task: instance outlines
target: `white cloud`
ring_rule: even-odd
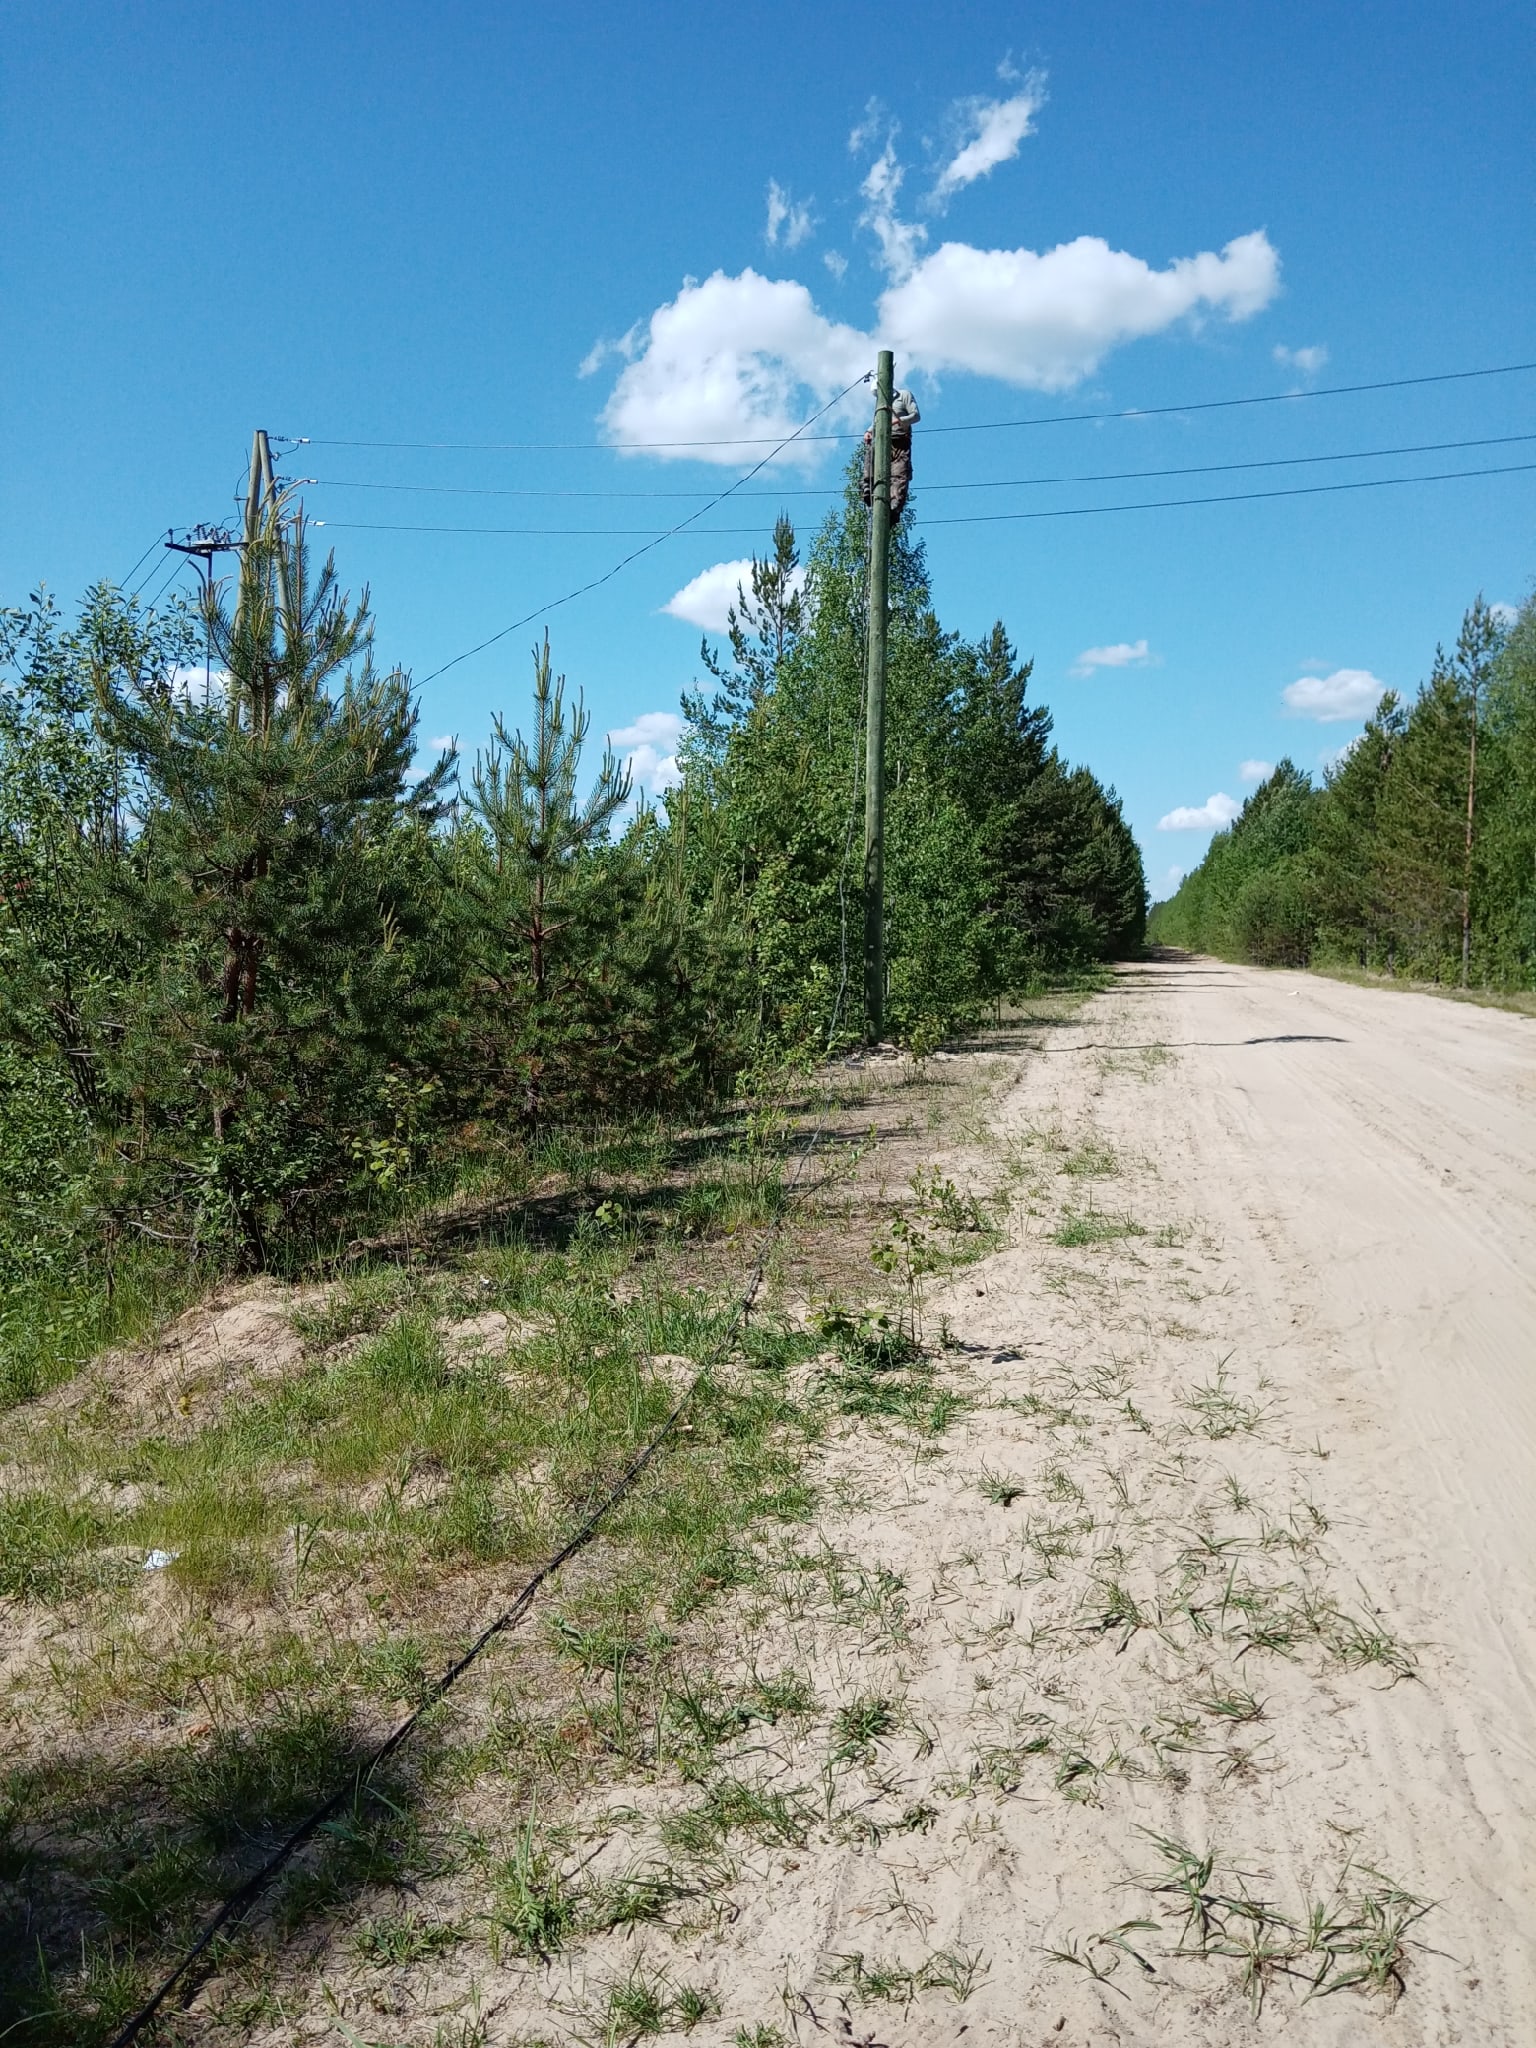
[[[1291,368],[1304,376],[1315,375],[1325,367],[1330,357],[1326,346],[1314,345],[1293,349],[1277,344],[1273,350],[1273,359],[1283,367]]]
[[[1338,747],[1322,750],[1318,757],[1320,764],[1325,771],[1329,771],[1341,765],[1353,752],[1365,736],[1361,733]]]
[[[848,259],[840,252],[835,249],[829,249],[823,252],[822,261],[835,280],[840,283],[846,275],[848,268]]]
[[[751,591],[752,558],[717,563],[697,575],[660,608],[663,612],[713,633],[725,633],[728,626],[727,614],[730,607],[738,603],[738,589]],[[804,567],[793,572],[789,580],[794,590],[804,588]]]
[[[1044,101],[1043,80],[1031,75],[1021,91],[1003,100],[973,99],[960,104],[967,138],[941,172],[932,192],[932,200],[940,205],[956,192],[1016,156],[1022,140],[1030,134],[1032,121]]]
[[[456,746],[457,742],[457,734],[449,733],[427,739],[426,746],[427,750],[434,753],[443,753]]]
[[[770,180],[767,191],[767,210],[765,238],[770,247],[781,246],[786,250],[794,250],[814,232],[814,223],[809,205],[795,203],[787,189],[780,186],[776,180]]]
[[[715,564],[704,570],[680,589],[661,609],[664,613],[714,633],[726,632],[728,609],[737,602],[738,587],[750,588],[752,561],[747,558]]]
[[[596,373],[614,356],[630,361],[636,353],[639,322],[618,339],[600,339],[593,344],[578,366],[578,376],[584,379]]]
[[[982,248],[955,240],[929,250],[927,228],[900,216],[905,171],[896,153],[896,126],[873,101],[848,143],[856,153],[879,148],[862,179],[860,226],[872,233],[886,278],[869,331],[826,317],[801,281],[765,278],[752,269],[685,280],[677,295],[617,342],[599,343],[581,365],[586,374],[615,354],[625,360],[601,419],[611,444],[713,442],[714,446],[670,453],[735,466],[761,455],[763,442],[789,435],[810,410],[867,371],[879,346],[897,350],[904,374],[957,370],[1040,391],[1064,391],[1094,373],[1113,348],[1204,316],[1249,319],[1269,303],[1279,288],[1280,257],[1261,229],[1159,267],[1092,235],[1047,250]],[[972,132],[941,173],[937,190],[957,191],[1015,153],[1042,93],[1033,77],[1008,98],[969,102]],[[789,249],[810,230],[809,214],[775,180],[768,188],[769,242]],[[813,461],[816,448],[801,444],[780,458],[787,464]],[[823,261],[840,281],[848,268],[840,251],[826,251]],[[865,410],[868,395],[857,394],[844,409],[848,421]]]
[[[895,210],[905,173],[895,154],[893,129],[881,153],[868,170],[859,190],[866,204],[858,224],[872,231],[880,245],[880,262],[898,284],[910,276],[928,232],[921,225],[902,221]]]
[[[681,717],[672,711],[643,712],[632,725],[612,730],[606,735],[608,742],[626,765],[637,787],[656,793],[675,785],[682,777],[675,753],[684,727]]]
[[[1506,631],[1514,626],[1519,614],[1517,606],[1504,602],[1494,602],[1489,608],[1495,623]]]
[[[1266,781],[1273,772],[1274,764],[1261,759],[1247,759],[1239,765],[1239,777],[1242,782],[1256,784]]]
[[[1367,671],[1342,667],[1325,676],[1304,676],[1285,687],[1281,696],[1288,713],[1322,722],[1340,722],[1365,719],[1373,711],[1388,686]]]
[[[173,667],[165,678],[171,695],[193,703],[223,704],[230,680],[229,671],[219,668],[210,670],[203,664]]]
[[[1158,269],[1089,235],[1042,253],[1027,249],[983,250],[958,242],[946,242],[882,295],[878,316],[882,338],[927,370],[961,369],[1040,390],[1064,390],[1095,371],[1106,354],[1120,344],[1163,331],[1185,317],[1208,309],[1241,320],[1263,309],[1278,288],[1279,258],[1262,230],[1231,240],[1220,253],[1205,251]]]
[[[867,149],[883,128],[891,128],[892,124],[882,102],[875,96],[866,103],[864,118],[851,131],[847,140],[847,150],[852,155],[860,155]]]
[[[1209,796],[1204,805],[1196,807],[1186,806],[1177,807],[1158,820],[1158,829],[1167,831],[1186,830],[1217,830],[1231,824],[1240,813],[1241,807],[1230,795],[1218,792]]]
[[[645,325],[643,347],[619,376],[601,419],[611,443],[712,441],[722,445],[669,451],[674,455],[738,466],[764,454],[752,441],[788,436],[805,416],[805,393],[823,402],[870,367],[870,338],[819,313],[806,286],[791,280],[769,280],[749,268],[733,278],[719,271],[703,282],[687,280],[676,299],[658,308]],[[789,462],[815,459],[814,444],[785,451]],[[732,445],[724,440],[731,433],[745,437]]]
[[[602,424],[611,443],[716,442],[692,456],[733,466],[762,453],[748,443],[789,435],[814,400],[824,401],[867,369],[878,344],[896,348],[907,371],[961,370],[1038,390],[1063,391],[1094,372],[1110,349],[1209,309],[1242,320],[1261,309],[1278,287],[1279,258],[1261,230],[1159,270],[1093,236],[1048,251],[984,250],[954,242],[913,261],[916,235],[872,205],[870,216],[897,281],[882,294],[874,335],[820,314],[807,287],[794,280],[770,280],[751,270],[685,283],[677,298],[654,311],[603,412]],[[788,464],[814,458],[814,444],[785,451]],[[865,402],[855,395],[848,416]]]
[[[1158,659],[1150,653],[1148,640],[1143,638],[1134,643],[1118,643],[1087,648],[1078,655],[1069,672],[1074,676],[1085,677],[1103,668],[1119,669],[1154,664]]]

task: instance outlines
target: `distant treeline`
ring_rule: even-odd
[[[1437,650],[1430,674],[1410,704],[1390,692],[1319,788],[1287,759],[1275,769],[1172,897],[1152,909],[1148,935],[1160,942],[1267,965],[1343,964],[1402,977],[1512,989],[1536,988],[1536,600],[1533,596],[1507,627],[1480,598],[1466,614],[1453,653]]]
[[[817,1057],[861,1034],[864,514],[853,479],[801,566],[788,522],[752,573],[710,677],[687,698],[680,782],[658,806],[636,803],[619,761],[583,759],[586,719],[537,650],[531,717],[509,719],[464,770],[451,753],[417,774],[417,705],[407,676],[375,667],[370,615],[275,509],[231,589],[153,613],[104,583],[69,623],[42,597],[4,614],[0,695],[0,1341],[15,1334],[48,1283],[64,1315],[82,1263],[158,1245],[249,1266],[291,1260],[414,1191],[491,1176],[562,1123],[709,1104],[769,1066]],[[940,628],[909,512],[893,543],[889,705],[889,1028],[920,1047],[976,1020],[993,998],[1140,948],[1146,912],[1141,859],[1112,792],[1060,759],[1001,625],[976,644]]]

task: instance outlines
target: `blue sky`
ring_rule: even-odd
[[[975,634],[1000,616],[1035,669],[1064,750],[1118,785],[1160,894],[1262,765],[1287,752],[1311,770],[1352,735],[1377,682],[1411,690],[1475,593],[1518,602],[1536,572],[1536,470],[1401,488],[1043,519],[942,524],[976,512],[1051,511],[1536,461],[1536,440],[1446,451],[1426,445],[1536,434],[1536,374],[1134,419],[997,429],[983,423],[1168,407],[1536,360],[1530,131],[1536,16],[1524,5],[956,5],[899,16],[869,7],[283,5],[253,9],[20,1],[9,10],[3,100],[4,491],[0,506],[0,594],[12,602],[41,581],[69,600],[98,574],[120,578],[166,526],[228,517],[254,425],[313,442],[289,460],[350,584],[372,585],[382,652],[422,677],[694,509],[764,450],[617,451],[614,440],[754,440],[817,409],[889,338],[922,406],[915,499],[945,624]],[[680,692],[697,673],[698,626],[665,610],[694,579],[761,546],[781,501],[809,529],[845,444],[818,444],[549,622],[558,666],[659,776]],[[423,685],[424,732],[478,743],[496,709],[515,723],[526,697],[534,624]],[[400,526],[578,528],[576,533],[399,532]],[[1303,467],[1295,458],[1423,448]],[[391,448],[339,442],[551,445]]]

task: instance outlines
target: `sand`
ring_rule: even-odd
[[[798,1841],[734,1839],[714,1921],[680,1938],[656,1926],[605,1937],[545,1966],[475,1967],[484,2040],[598,2038],[606,1990],[636,1967],[708,1992],[718,2010],[689,2037],[703,2048],[746,2040],[1001,2044],[1447,2044],[1521,2048],[1536,2039],[1536,1647],[1530,1590],[1536,1516],[1536,1021],[1416,995],[1176,958],[1129,968],[1071,1021],[1016,1033],[1017,1078],[991,1100],[984,1135],[937,1134],[936,1163],[963,1184],[1011,1191],[1009,1243],[931,1292],[925,1324],[950,1336],[942,1381],[969,1404],[933,1435],[849,1423],[821,1456],[822,1516],[724,1630],[740,1669],[805,1671],[825,1705],[814,1725],[754,1727],[716,1762],[803,1817]],[[1387,1950],[1382,1987],[1306,1995],[1325,1957],[1295,1953],[1310,1902],[1355,1934],[1405,1913],[1404,1895],[1432,1903]],[[631,1868],[655,1854],[657,1814],[695,1802],[697,1790],[637,1784],[627,1815],[590,1825],[612,1831],[594,1871]],[[1213,1909],[1213,1954],[1182,1920],[1160,1839],[1218,1859],[1205,1891],[1247,1905]],[[887,1702],[863,1755],[835,1712]],[[1362,1958],[1346,1931],[1324,1984],[1338,1984]]]

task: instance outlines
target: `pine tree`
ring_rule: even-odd
[[[571,1000],[601,972],[595,924],[613,928],[602,899],[604,886],[614,882],[613,864],[598,859],[614,820],[631,798],[631,778],[607,746],[586,799],[579,796],[581,757],[590,722],[580,698],[569,722],[565,706],[565,677],[553,677],[547,633],[535,660],[532,742],[495,719],[493,745],[478,757],[471,774],[471,810],[485,837],[487,859],[472,886],[478,904],[479,964],[506,1006],[502,1023],[520,1043],[526,1077],[522,1112],[535,1122],[542,1112],[544,1066],[568,1034]]]
[[[208,592],[205,621],[220,675],[213,690],[174,671],[119,670],[98,676],[98,713],[106,739],[131,768],[139,881],[129,906],[146,971],[126,1012],[116,1060],[137,1109],[138,1135],[126,1156],[200,1199],[204,1228],[231,1233],[250,1261],[265,1261],[283,1227],[351,1172],[352,1145],[390,1047],[402,1047],[421,996],[421,955],[406,956],[416,910],[400,887],[399,843],[424,835],[441,814],[450,758],[408,786],[418,718],[407,677],[375,670],[367,592],[354,604],[340,588],[332,558],[315,575],[301,524],[274,505],[242,561],[234,610],[219,587]]]
[[[1450,671],[1465,703],[1468,733],[1465,832],[1463,852],[1461,942],[1461,986],[1467,987],[1470,977],[1474,853],[1476,834],[1477,764],[1479,728],[1503,635],[1481,592],[1464,617]]]

